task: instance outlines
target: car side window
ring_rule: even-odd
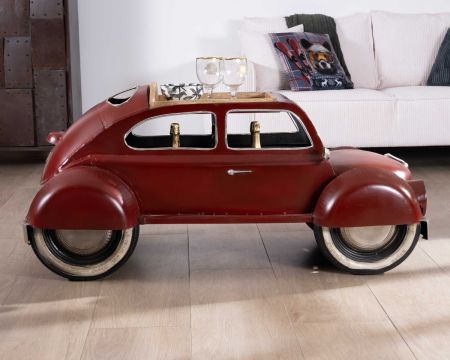
[[[309,137],[300,119],[293,113],[286,111],[232,111],[227,113],[227,119],[226,123],[227,131],[226,137],[228,147],[232,149],[250,149],[254,148],[269,149],[294,149],[310,147],[312,145]]]
[[[214,114],[210,113],[181,113],[177,114],[169,114],[150,118],[143,121],[138,124],[129,131],[125,137],[125,142],[130,148],[143,150],[148,149],[212,149],[216,147],[216,119]]]

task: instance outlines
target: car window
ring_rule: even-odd
[[[232,111],[227,114],[227,119],[226,123],[227,131],[227,144],[229,148],[240,149],[249,149],[253,148],[272,149],[303,148],[311,146],[311,141],[301,121],[295,114],[285,111],[249,111]]]
[[[138,89],[138,87],[134,87],[134,88],[129,89],[115,95],[111,97],[107,100],[108,103],[114,106],[118,106],[122,105],[128,101],[134,96]]]
[[[181,113],[179,114],[171,114],[150,118],[143,121],[129,131],[125,137],[125,141],[128,146],[135,149],[160,149],[175,148],[208,149],[216,148],[216,120],[214,114],[210,113]]]

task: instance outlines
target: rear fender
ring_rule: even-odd
[[[420,222],[422,218],[422,211],[413,187],[406,181],[391,172],[379,169],[357,168],[341,174],[325,187],[316,205],[313,218],[315,224],[325,227],[353,227],[366,226],[411,224]]]
[[[31,205],[27,216],[26,223],[34,228],[55,229],[76,229],[119,230],[131,228],[138,224],[139,212],[138,202],[133,192],[119,177],[108,171],[99,168],[83,166],[68,169],[50,179],[36,195]]]

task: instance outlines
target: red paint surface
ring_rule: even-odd
[[[117,230],[130,228],[138,224],[139,208],[135,195],[122,180],[110,172],[94,167],[81,166],[68,169],[48,181],[41,189],[35,197],[28,213],[27,222],[35,228],[58,229],[76,229],[81,228],[102,230],[106,229]]]
[[[121,106],[113,106],[106,102],[97,105],[72,126],[59,140],[49,158],[42,178],[44,186],[34,200],[27,218],[28,223],[34,227],[55,228],[107,228],[130,227],[138,223],[192,223],[197,222],[210,223],[314,221],[324,225],[354,226],[419,222],[421,216],[418,212],[425,196],[425,188],[418,183],[409,186],[410,172],[397,162],[380,155],[353,149],[332,150],[330,160],[324,158],[324,147],[311,121],[297,105],[281,95],[275,95],[277,101],[256,103],[196,104],[176,105],[148,110],[148,87],[140,87],[134,96]],[[307,149],[287,150],[230,150],[225,145],[225,119],[227,111],[234,109],[271,109],[291,111],[299,116],[311,138],[313,146]],[[164,114],[199,111],[213,112],[217,119],[217,148],[209,150],[177,149],[136,151],[126,146],[124,136],[134,126],[145,119]],[[227,169],[252,170],[251,174],[231,176],[227,175]]]
[[[314,213],[314,223],[327,227],[382,225],[393,225],[410,224],[420,222],[422,213],[413,188],[405,181],[393,173],[382,169],[370,168],[355,168],[344,173],[334,179],[323,191],[316,205]]]
[[[330,162],[337,175],[339,175],[349,170],[356,168],[371,168],[382,169],[394,173],[403,179],[408,180],[412,179],[410,170],[401,164],[399,162],[387,157],[376,153],[354,149],[346,149],[336,149],[331,152],[330,157]]]

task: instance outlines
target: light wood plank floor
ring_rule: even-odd
[[[304,225],[290,224],[142,226],[140,241],[132,258],[121,270],[104,280],[86,283],[69,282],[52,274],[37,261],[32,251],[22,240],[21,222],[38,187],[42,163],[0,164],[0,359],[258,359],[450,359],[450,156],[416,157],[411,155],[412,168],[416,175],[425,179],[428,186],[431,241],[422,240],[408,260],[395,270],[380,276],[353,276],[336,271],[318,252],[312,232]]]

